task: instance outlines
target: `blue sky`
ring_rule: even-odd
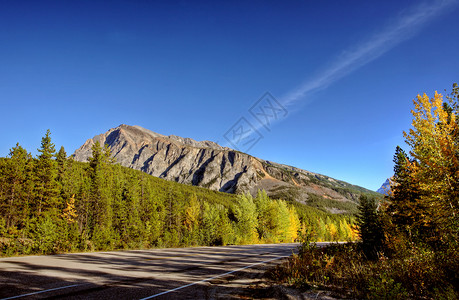
[[[34,154],[48,128],[57,147],[63,145],[69,155],[89,138],[121,124],[138,125],[162,134],[173,134],[198,140],[212,140],[228,146],[225,135],[243,117],[263,136],[248,152],[257,157],[303,168],[375,190],[392,174],[392,158],[396,145],[404,145],[401,131],[410,129],[412,100],[417,94],[450,91],[453,82],[459,82],[458,1],[281,1],[138,1],[0,1],[0,103],[2,108],[0,156],[5,156],[17,142]],[[268,91],[288,113],[270,124],[268,128],[261,126],[248,111]]]

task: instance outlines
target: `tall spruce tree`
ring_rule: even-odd
[[[91,192],[89,205],[87,209],[91,210],[87,212],[89,216],[88,225],[89,226],[88,230],[89,236],[95,239],[96,244],[101,245],[105,243],[110,243],[111,228],[112,220],[112,198],[110,194],[108,183],[110,169],[107,165],[110,161],[110,152],[109,148],[105,146],[103,150],[98,140],[92,147],[92,156],[89,160],[89,167],[88,172],[91,179]]]
[[[30,154],[22,147],[18,144],[11,149],[9,155],[10,159],[5,160],[5,166],[3,175],[4,181],[2,185],[3,195],[3,200],[0,205],[0,209],[3,216],[6,216],[6,227],[16,226],[28,215],[22,215],[28,211],[27,205],[24,200],[25,199],[28,191],[27,186],[28,165],[31,159]]]
[[[58,189],[56,179],[57,172],[56,163],[53,159],[55,152],[55,145],[52,143],[50,130],[48,129],[45,136],[42,139],[41,144],[41,148],[38,149],[39,154],[35,169],[36,183],[36,196],[35,203],[37,214],[40,216],[44,211],[48,212],[52,215],[57,215],[57,197]]]
[[[67,154],[63,146],[61,146],[60,150],[57,152],[56,157],[56,161],[58,165],[59,172],[64,172],[62,171],[65,166],[65,165],[67,158]]]
[[[371,259],[377,258],[378,254],[381,250],[383,246],[384,238],[384,231],[382,225],[381,217],[378,210],[378,204],[377,200],[373,198],[369,198],[361,194],[360,199],[359,210],[360,212],[357,216],[357,225],[359,229],[359,234],[361,238],[363,250],[367,257]]]
[[[394,175],[392,179],[391,194],[389,195],[386,210],[390,217],[391,235],[402,235],[409,240],[414,242],[428,239],[432,229],[432,223],[430,219],[426,217],[427,207],[425,207],[425,202],[421,201],[422,193],[420,189],[420,182],[413,172],[413,170],[419,163],[415,160],[409,158],[405,151],[404,151],[397,145],[394,157]]]

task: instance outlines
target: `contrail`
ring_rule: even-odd
[[[304,98],[309,94],[325,88],[340,79],[348,75],[352,72],[374,60],[395,47],[402,42],[411,38],[425,25],[450,9],[459,2],[456,0],[438,0],[430,2],[423,2],[402,13],[390,24],[355,48],[349,49],[342,54],[338,59],[322,72],[317,75],[314,79],[306,82],[298,88],[288,93],[279,99],[284,106],[291,106]]]
[[[454,6],[458,4],[459,0],[434,0],[420,3],[401,12],[384,27],[356,46],[346,50],[326,67],[311,79],[306,81],[297,88],[280,97],[276,111],[272,100],[268,103],[261,101],[259,107],[249,109],[252,116],[242,118],[223,136],[229,142],[229,146],[239,150],[248,151],[255,144],[249,142],[254,140],[258,141],[263,137],[259,131],[263,127],[269,130],[266,124],[271,125],[286,118],[287,114],[280,114],[276,112],[291,110],[300,104],[304,104],[312,100],[305,97],[325,88],[363,66],[376,59],[393,48],[417,34],[425,25],[447,12],[451,12]],[[242,141],[249,141],[245,145]],[[240,149],[241,145],[245,149]]]

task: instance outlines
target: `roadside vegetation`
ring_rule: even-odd
[[[298,254],[285,263],[270,271],[269,275],[274,279],[304,289],[321,289],[332,290],[344,297],[364,299],[459,299],[459,86],[454,83],[452,93],[444,99],[438,92],[430,99],[426,94],[417,96],[414,103],[412,128],[403,134],[410,149],[409,154],[397,146],[394,157],[394,175],[392,179],[391,192],[383,201],[361,196],[357,222],[360,238],[359,243],[338,244],[320,249],[309,243],[314,239],[313,233],[307,234]]]
[[[0,255],[5,256],[31,254],[47,254],[67,252],[127,249],[143,249],[155,247],[181,247],[190,246],[290,242],[298,240],[298,235],[307,230],[315,231],[317,240],[354,240],[357,236],[352,224],[356,221],[352,216],[327,213],[310,206],[285,201],[281,199],[272,200],[263,192],[259,192],[257,196],[228,194],[160,179],[141,172],[120,166],[112,160],[109,148],[96,143],[92,150],[92,156],[87,163],[77,162],[68,157],[63,146],[56,152],[49,130],[42,139],[38,157],[34,157],[18,144],[12,148],[7,158],[0,158]]]

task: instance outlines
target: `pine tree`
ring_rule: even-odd
[[[412,238],[416,237],[423,231],[421,228],[421,216],[420,214],[423,209],[420,205],[419,199],[420,197],[419,184],[416,183],[412,177],[412,166],[416,164],[416,161],[409,159],[406,153],[401,147],[397,146],[394,157],[394,175],[392,179],[391,193],[389,196],[389,202],[386,209],[392,220],[393,225],[398,234],[405,234],[407,237]]]
[[[36,181],[36,198],[35,203],[38,216],[39,216],[44,212],[48,212],[52,215],[57,215],[57,204],[58,206],[57,197],[58,189],[56,179],[57,170],[56,167],[56,163],[53,159],[55,152],[55,146],[51,141],[50,130],[48,129],[45,136],[41,140],[41,148],[37,150],[40,154],[37,162],[35,171]]]
[[[100,245],[105,243],[109,243],[111,232],[112,210],[111,200],[109,186],[108,186],[111,168],[106,165],[109,161],[110,151],[106,146],[103,150],[98,140],[92,147],[92,157],[89,158],[89,168],[88,170],[91,181],[91,194],[89,198],[88,213],[88,233],[90,237],[97,240],[95,244]]]
[[[61,146],[61,147],[57,154],[56,155],[56,160],[58,164],[58,165],[61,169],[64,165],[67,159],[67,154],[63,146]]]
[[[56,179],[58,186],[59,194],[59,198],[58,202],[62,205],[61,210],[65,208],[66,199],[70,198],[72,194],[72,191],[70,191],[68,186],[71,179],[69,178],[71,175],[69,171],[69,167],[70,163],[67,158],[67,153],[62,145],[60,149],[57,153],[56,156],[57,174]]]
[[[378,204],[376,199],[368,198],[361,194],[360,199],[359,210],[360,212],[357,217],[357,225],[359,229],[359,234],[361,239],[363,250],[367,257],[373,259],[377,257],[378,253],[382,250],[384,239],[384,234],[381,217],[378,211]]]
[[[0,206],[1,215],[6,216],[6,227],[16,226],[28,216],[23,214],[28,212],[28,206],[25,200],[27,197],[27,185],[28,165],[31,159],[30,154],[17,143],[16,146],[11,149],[9,155],[10,159],[6,160],[3,175],[4,180],[2,189],[3,191],[3,200]]]

